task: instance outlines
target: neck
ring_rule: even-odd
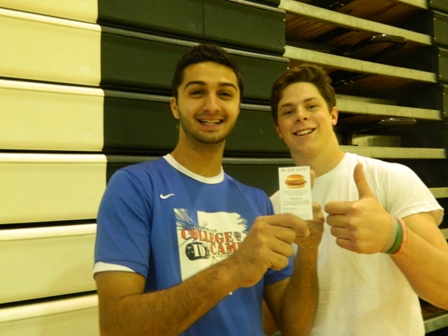
[[[214,177],[221,173],[222,161],[224,149],[224,141],[223,143],[210,145],[202,144],[194,146],[186,146],[179,143],[178,144],[171,154],[176,161],[183,166],[192,172],[205,177]]]
[[[315,177],[321,176],[329,172],[341,162],[344,157],[345,153],[341,150],[337,141],[336,144],[327,146],[323,152],[317,153],[291,153],[295,166],[310,166],[310,169],[315,172]]]

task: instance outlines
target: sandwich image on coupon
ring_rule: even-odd
[[[306,181],[303,175],[299,174],[290,174],[292,175],[288,175],[285,180],[285,183],[287,187],[293,189],[302,188],[305,186],[306,182]]]

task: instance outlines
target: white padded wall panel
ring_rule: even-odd
[[[97,297],[96,295],[87,295],[81,297],[69,299],[52,301],[41,303],[2,309],[0,311],[0,335],[5,336],[92,336],[99,336]]]
[[[0,103],[2,114],[0,126],[0,148],[30,150],[102,151],[103,143],[103,115],[104,93],[101,89],[61,85],[55,85],[9,80],[0,80]]]
[[[0,74],[4,77],[19,78],[44,81],[80,84],[98,86],[101,78],[100,42],[101,36],[101,31],[98,25],[91,24],[10,10],[0,8],[0,44],[3,50],[8,50],[0,54]]]
[[[63,154],[30,154],[0,153],[0,224],[52,221],[90,219],[96,218],[98,207],[106,185],[106,159],[105,155]]]
[[[107,160],[104,154],[92,154],[103,149],[104,128],[103,111],[105,94],[99,87],[101,79],[101,28],[95,24],[98,12],[97,0],[50,0],[46,1],[0,0],[0,44],[5,52],[0,53],[0,141],[0,160],[0,270],[0,335],[13,336],[99,335],[97,300],[92,272],[96,224],[93,224],[106,183]]]
[[[96,22],[98,14],[98,0],[47,0],[43,1],[29,0],[0,0],[0,7],[2,7],[41,14],[45,14],[50,16],[61,17],[89,22]]]
[[[92,270],[94,259],[93,255],[96,229],[96,224],[86,224],[82,225],[72,225],[51,227],[2,230],[0,236],[0,268],[2,272],[0,279],[0,304],[19,301],[95,290],[95,284],[93,279]]]

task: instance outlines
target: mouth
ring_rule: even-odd
[[[308,129],[304,129],[294,132],[293,134],[297,136],[303,136],[313,133],[315,129],[310,128]]]
[[[222,119],[214,119],[210,120],[202,119],[197,120],[202,124],[205,125],[212,126],[221,124],[225,121]]]

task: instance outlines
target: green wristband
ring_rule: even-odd
[[[402,227],[403,226],[399,225],[397,227],[397,232],[394,243],[390,249],[385,253],[390,254],[392,254],[398,251],[401,245],[403,238],[403,234]],[[394,216],[394,220],[396,220],[397,222],[397,220]]]
[[[387,241],[383,248],[380,252],[385,253],[391,249],[395,242],[398,228],[399,224],[400,225],[396,218],[390,215],[391,223],[391,229],[388,240]]]

